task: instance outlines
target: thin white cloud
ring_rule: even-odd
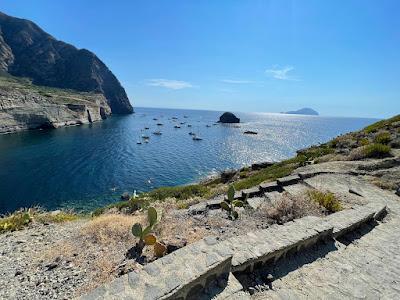
[[[288,74],[290,72],[294,70],[294,67],[292,66],[287,66],[280,68],[277,66],[272,67],[274,68],[268,69],[264,72],[268,74],[272,77],[279,80],[291,80],[298,81],[298,79]]]
[[[233,84],[243,84],[252,83],[252,81],[246,80],[238,80],[226,79],[222,79],[221,82]]]
[[[163,79],[151,79],[147,81],[147,85],[161,87],[174,90],[178,90],[188,88],[192,88],[194,87],[191,83],[184,81],[175,80]]]
[[[221,88],[217,90],[221,92],[224,93],[233,93],[235,92],[231,89],[230,89]]]

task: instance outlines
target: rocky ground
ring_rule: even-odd
[[[132,215],[126,215],[110,213],[93,219],[87,219],[59,224],[35,224],[23,230],[0,235],[0,252],[1,256],[0,265],[0,299],[68,299],[82,294],[129,271],[141,269],[143,264],[156,259],[151,247],[145,248],[144,259],[139,261],[125,257],[128,250],[137,242],[130,232],[130,228],[134,223],[143,221],[143,215],[140,211]],[[268,215],[270,209],[270,205],[261,206],[258,210],[240,209],[240,218],[233,220],[228,219],[226,212],[219,209],[205,209],[200,211],[191,209],[177,209],[168,204],[164,204],[161,222],[155,229],[156,236],[170,248],[175,249],[196,241],[206,236],[217,236],[222,239],[241,234],[254,230],[267,227],[277,221]],[[323,209],[314,204],[299,198],[301,206],[295,209],[296,213],[290,216],[287,220],[307,215],[324,215]],[[293,200],[285,196],[281,201],[286,209],[285,216],[291,213]]]

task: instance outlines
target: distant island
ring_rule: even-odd
[[[316,111],[310,108],[301,108],[301,109],[293,111],[283,112],[285,114],[291,114],[308,115],[318,115],[320,114]]]

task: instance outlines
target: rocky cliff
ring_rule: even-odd
[[[83,92],[93,92],[103,94],[112,112],[116,114],[132,113],[133,109],[123,88],[117,79],[102,61],[93,53],[84,49],[78,49],[71,45],[57,40],[32,22],[27,20],[11,17],[0,12],[0,70],[18,77],[26,77],[32,79],[32,83],[36,85],[54,87],[65,89],[71,89]],[[36,99],[36,105],[41,105],[41,99]],[[48,105],[44,101],[42,105]]]
[[[111,110],[104,95],[100,93],[93,93],[79,92],[62,89],[43,87],[34,85],[28,80],[4,75],[0,77],[0,133],[8,133],[23,130],[45,128],[56,128],[61,126],[76,125],[95,122],[104,119],[111,114]]]

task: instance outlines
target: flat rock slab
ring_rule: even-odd
[[[194,215],[201,214],[205,212],[207,208],[207,204],[203,202],[204,203],[200,203],[190,206],[188,209],[188,213],[192,215]]]
[[[308,191],[311,189],[307,186],[301,183],[297,183],[299,184],[289,185],[284,187],[284,191],[285,191],[294,196],[303,195]]]
[[[278,185],[285,186],[295,184],[299,182],[300,181],[300,177],[297,175],[291,175],[289,176],[284,177],[277,179],[277,181]]]
[[[259,185],[259,189],[263,192],[267,192],[280,191],[282,188],[275,182],[265,182],[267,183],[262,183]]]
[[[223,199],[212,199],[214,200],[210,200],[206,202],[206,205],[207,209],[218,209],[222,206],[219,205],[223,202]]]
[[[255,197],[251,198],[248,198],[247,201],[248,205],[253,209],[255,210],[259,208],[262,204],[269,200],[263,197]]]
[[[261,194],[262,194],[262,190],[261,192],[260,189],[257,185],[257,187],[255,187],[247,189],[241,191],[242,193],[242,197],[245,198],[246,196],[250,198],[253,197],[255,197]]]

